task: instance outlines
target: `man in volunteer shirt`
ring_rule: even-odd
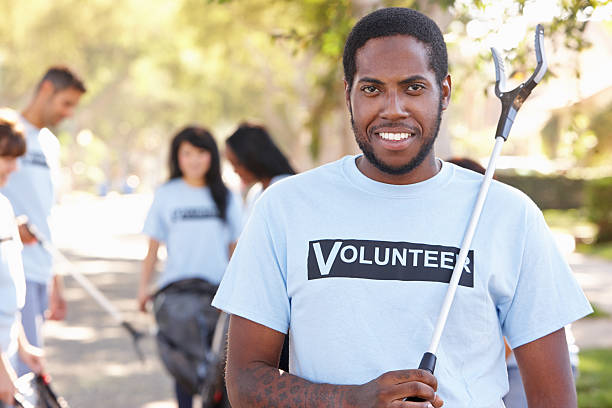
[[[28,222],[36,227],[46,239],[50,239],[48,220],[54,200],[54,184],[59,168],[59,142],[49,129],[72,115],[81,97],[86,90],[81,80],[68,68],[61,66],[55,66],[48,69],[39,83],[32,99],[29,104],[21,113],[18,120],[24,129],[27,147],[26,153],[19,161],[19,168],[12,176],[5,187],[0,190],[10,201],[17,216],[27,216]],[[38,347],[42,347],[43,341],[41,329],[45,316],[45,310],[49,307],[48,318],[59,320],[64,319],[66,312],[66,305],[63,297],[60,277],[52,274],[52,256],[42,247],[28,231],[25,225],[21,225],[19,231],[24,247],[22,254],[26,283],[26,296],[25,305],[22,311],[22,323],[29,342]],[[18,374],[22,375],[30,370],[25,364],[19,364]]]
[[[259,200],[238,244],[212,305],[231,313],[226,378],[232,407],[437,407],[444,405],[453,408],[501,407],[508,387],[502,334],[516,353],[531,407],[576,407],[576,397],[563,327],[592,311],[554,242],[539,210],[524,194],[498,182],[492,183],[437,353],[436,376],[416,368],[429,343],[483,176],[437,159],[432,147],[438,133],[442,112],[449,106],[451,91],[446,48],[441,31],[431,19],[411,9],[393,8],[375,11],[358,22],[347,39],[344,52],[345,96],[355,136],[363,155],[350,156],[279,182],[269,187]],[[285,334],[290,331],[290,373],[276,369]],[[420,397],[424,402],[403,401],[405,397]]]

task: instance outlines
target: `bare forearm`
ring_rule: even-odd
[[[160,245],[155,241],[151,240],[149,245],[149,249],[147,254],[143,261],[140,279],[140,288],[147,289],[154,271],[155,266],[157,262],[157,251]]]
[[[570,365],[568,349],[564,328],[519,347],[514,350],[523,381],[528,402],[530,407],[555,408],[575,408],[577,404],[576,392]]]
[[[146,288],[149,286],[153,272],[156,260],[146,257],[143,262],[140,278],[140,288]]]
[[[353,391],[359,386],[349,385],[318,384],[279,370],[264,363],[253,363],[239,373],[233,375],[229,373],[227,378],[229,394],[231,403],[234,408],[249,407],[255,408],[275,406],[282,407],[321,408],[333,407],[356,408],[360,406],[358,401],[352,399]]]
[[[528,395],[527,399],[529,407],[548,408],[577,408],[577,398],[576,394],[575,389],[569,389],[561,395],[547,395],[543,394],[537,395]]]

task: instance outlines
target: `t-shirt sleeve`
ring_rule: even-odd
[[[243,208],[240,197],[235,193],[231,192],[230,197],[227,215],[228,223],[230,231],[230,238],[231,242],[236,242],[243,228]]]
[[[168,226],[163,213],[163,194],[159,189],[155,194],[152,204],[147,214],[143,229],[144,234],[160,242],[167,242]]]
[[[513,300],[500,307],[502,330],[512,349],[547,335],[592,312],[592,308],[584,295],[571,270],[557,246],[552,235],[545,222],[542,213],[538,210],[526,236],[520,271]]]
[[[0,351],[7,351],[7,348],[11,341],[11,329],[16,319],[15,314],[17,310],[23,306],[23,302],[25,295],[25,283],[23,280],[23,267],[21,261],[21,253],[22,246],[12,208],[7,199],[0,195],[0,237],[8,240],[0,244]],[[19,278],[22,282],[17,282]]]
[[[256,206],[241,236],[212,304],[215,307],[228,313],[237,315],[263,325],[280,332],[286,333],[289,327],[290,307],[286,284],[286,273],[284,269],[286,254],[283,231],[279,228],[274,228],[273,211],[267,211],[265,204],[260,200]]]

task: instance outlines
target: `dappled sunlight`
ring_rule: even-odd
[[[89,254],[101,258],[142,259],[146,253],[147,239],[140,234],[146,213],[152,199],[151,195],[114,195],[101,198],[89,195],[75,194],[64,197],[61,205],[54,208],[50,222],[54,235],[54,241],[59,248],[68,248],[78,253]]]
[[[89,296],[86,291],[79,287],[80,288],[65,288],[64,291],[64,298],[65,298],[67,302],[74,302],[82,300]]]
[[[93,341],[96,337],[96,333],[94,329],[90,327],[76,326],[69,326],[61,322],[49,321],[45,326],[45,336],[51,338],[62,340],[79,341]]]
[[[158,401],[146,404],[141,406],[141,408],[174,408],[176,407],[176,403],[170,400],[166,400],[164,401]]]

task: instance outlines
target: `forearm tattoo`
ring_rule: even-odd
[[[357,407],[355,401],[351,401],[351,389],[355,386],[323,384],[312,383],[304,379],[279,370],[263,363],[256,363],[241,372],[237,378],[239,403],[235,408],[247,407],[260,408],[282,407],[297,408],[348,408]],[[237,401],[232,401],[234,405]]]

